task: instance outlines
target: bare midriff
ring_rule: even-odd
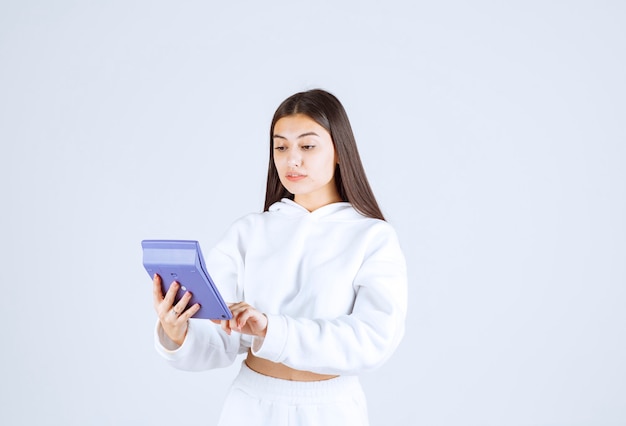
[[[275,363],[263,358],[256,357],[249,349],[245,363],[252,370],[260,374],[275,378],[286,380],[307,382],[312,381],[321,381],[334,378],[339,376],[319,374],[313,372],[294,369],[280,363]]]

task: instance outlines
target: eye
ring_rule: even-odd
[[[303,145],[301,148],[306,151],[306,150],[310,150],[314,148],[316,146],[314,145]]]
[[[273,148],[277,151],[281,151],[281,152],[286,150],[286,147],[284,146],[277,146]]]

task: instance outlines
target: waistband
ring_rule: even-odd
[[[336,402],[344,398],[349,399],[363,392],[358,376],[341,376],[327,380],[302,382],[303,381],[293,381],[275,378],[258,373],[249,368],[244,361],[240,371],[233,383],[233,387],[239,387],[245,392],[260,399],[291,400],[297,397],[300,401],[307,400],[318,403],[324,400]]]

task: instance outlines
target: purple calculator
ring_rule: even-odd
[[[205,267],[204,260],[198,241],[188,240],[142,240],[143,264],[151,279],[155,273],[161,276],[163,295],[167,290],[173,281],[177,281],[181,286],[175,298],[176,302],[180,299],[187,290],[192,293],[192,297],[187,307],[190,307],[196,303],[200,303],[200,310],[192,317],[206,319],[231,319],[232,315]]]

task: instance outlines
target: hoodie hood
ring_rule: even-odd
[[[299,204],[292,200],[287,198],[284,198],[279,201],[271,205],[268,211],[274,213],[278,213],[286,216],[297,217],[308,216],[318,218],[324,218],[328,217],[345,219],[358,217],[362,218],[364,217],[356,212],[356,211],[349,202],[342,202],[332,203],[319,208],[311,212]]]

